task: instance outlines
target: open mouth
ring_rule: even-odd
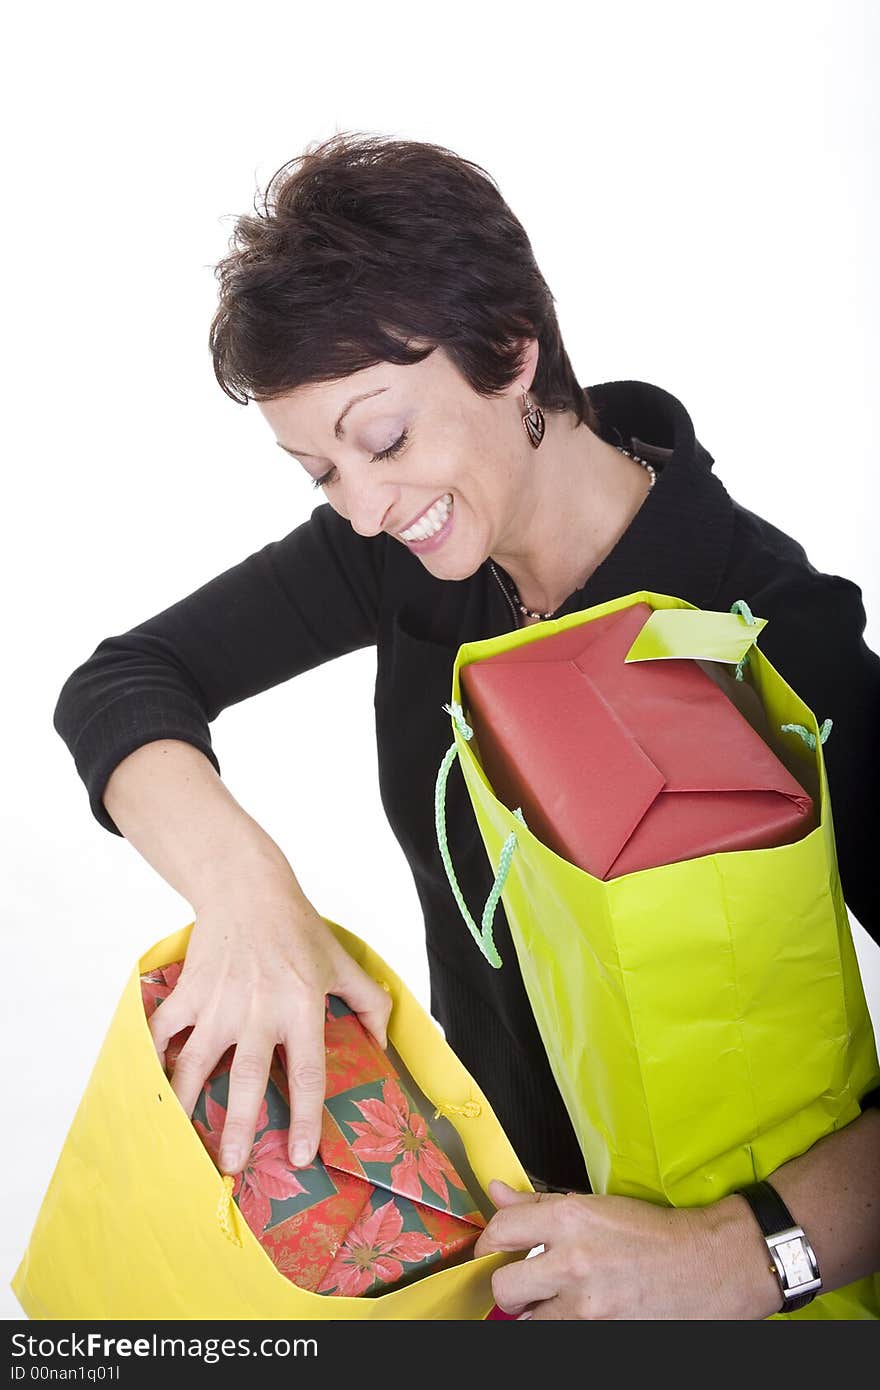
[[[409,544],[416,543],[431,539],[439,534],[450,519],[453,507],[453,497],[448,493],[435,502],[407,529],[398,533],[400,539]]]

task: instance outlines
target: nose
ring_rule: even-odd
[[[365,537],[371,537],[381,532],[397,501],[398,489],[388,482],[381,483],[363,479],[356,482],[350,481],[345,494],[345,502],[348,518],[353,529],[359,534]]]

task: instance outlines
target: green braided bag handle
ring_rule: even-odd
[[[435,824],[438,846],[450,886],[464,921],[484,956],[494,968],[501,968],[502,960],[495,944],[493,931],[495,911],[508,875],[517,840],[515,832],[509,834],[502,847],[495,879],[484,908],[480,927],[471,916],[456,877],[448,847],[446,827],[446,786],[450,769],[457,756],[457,746],[454,741],[443,757],[437,776],[435,790]],[[473,729],[466,723],[460,704],[443,705],[444,710],[451,715],[459,732],[467,742],[473,737]],[[525,826],[521,808],[516,808],[514,816]]]

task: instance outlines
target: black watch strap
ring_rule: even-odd
[[[773,1235],[779,1231],[792,1228],[797,1225],[785,1203],[770,1183],[764,1181],[756,1183],[740,1191],[751,1206],[760,1227],[765,1236]]]
[[[778,1278],[783,1295],[782,1312],[794,1311],[809,1304],[821,1289],[822,1285],[815,1255],[803,1231],[776,1190],[765,1180],[738,1191],[749,1204],[767,1243],[772,1262],[771,1268]],[[794,1286],[790,1282],[790,1268],[799,1270]],[[789,1258],[794,1255],[794,1264]]]

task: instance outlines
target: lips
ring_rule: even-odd
[[[437,499],[419,513],[405,526],[392,533],[407,544],[414,544],[428,539],[441,531],[448,521],[453,507],[453,498],[451,493],[446,493]]]

